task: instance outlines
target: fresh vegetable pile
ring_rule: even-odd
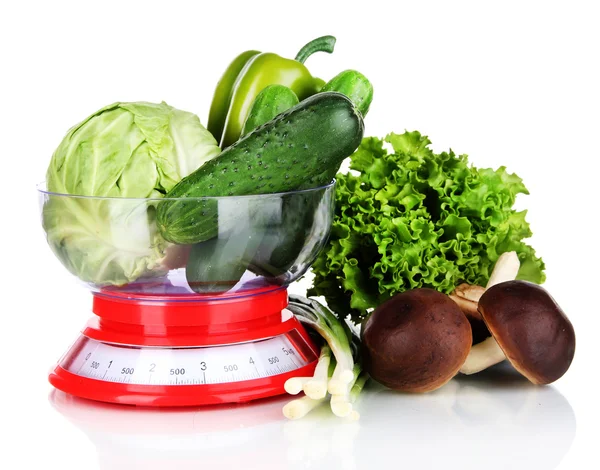
[[[517,194],[528,193],[520,178],[504,169],[479,169],[468,164],[467,155],[456,156],[452,151],[436,154],[430,150],[428,139],[417,132],[390,134],[383,140],[366,137],[350,159],[350,172],[337,175],[336,212],[328,247],[322,251],[313,266],[314,284],[309,295],[323,295],[343,326],[348,315],[361,330],[360,343],[355,361],[360,365],[352,379],[365,386],[360,377],[369,377],[390,388],[403,392],[428,392],[440,388],[458,374],[475,374],[506,359],[533,384],[549,384],[562,377],[572,362],[575,350],[574,328],[562,310],[545,290],[536,284],[544,281],[544,263],[523,240],[531,235],[525,212],[516,212],[513,208]],[[307,398],[292,403],[285,412],[288,417],[301,416],[314,405],[309,381],[303,385]],[[335,408],[339,398],[332,394],[331,407],[336,415],[356,417],[351,402],[344,401],[344,413]],[[392,152],[383,146],[391,144]]]
[[[303,62],[317,51],[332,53],[336,38],[325,36],[305,44],[293,61],[268,52],[245,51],[233,60],[216,86],[206,130],[197,116],[162,103],[117,103],[103,108],[69,130],[53,156],[47,173],[47,189],[55,194],[43,205],[43,222],[50,246],[68,269],[83,280],[99,287],[127,285],[145,277],[166,275],[170,270],[184,267],[189,290],[203,294],[221,294],[236,286],[247,271],[276,285],[287,285],[285,276],[303,251],[310,251],[299,277],[313,260],[314,283],[307,295],[325,297],[328,307],[313,299],[291,295],[288,309],[313,332],[321,353],[313,376],[290,378],[284,387],[291,395],[306,394],[284,406],[284,415],[295,420],[328,400],[334,415],[357,420],[356,400],[369,378],[402,392],[427,392],[441,387],[458,374],[474,374],[506,359],[534,384],[548,384],[563,376],[574,358],[575,331],[563,311],[542,287],[545,265],[525,239],[532,235],[525,214],[513,208],[518,194],[529,194],[521,179],[502,167],[496,170],[471,166],[466,155],[432,152],[429,139],[417,132],[363,138],[364,120],[373,99],[373,87],[365,76],[354,70],[344,70],[327,82],[313,76]],[[245,198],[248,221],[224,220],[242,211],[226,207],[230,197],[275,194],[280,198],[266,217]],[[329,219],[319,227],[315,220],[332,209],[308,190],[330,186],[336,176],[335,216],[327,245],[317,257],[329,229]],[[337,174],[343,161],[350,156],[350,172]],[[321,239],[321,245],[308,247],[309,236]],[[269,219],[277,219],[277,230]]]
[[[47,172],[47,189],[52,193],[105,198],[129,198],[118,202],[106,199],[54,197],[44,205],[43,222],[51,248],[67,268],[81,279],[99,286],[121,286],[145,277],[163,276],[171,269],[185,266],[189,285],[194,291],[217,293],[233,287],[247,269],[274,279],[287,271],[303,248],[309,233],[303,228],[318,205],[300,197],[290,199],[289,205],[297,205],[297,199],[304,199],[303,207],[287,207],[284,216],[295,243],[276,240],[270,227],[251,227],[244,233],[224,233],[229,221],[219,220],[219,201],[210,197],[258,195],[321,187],[331,183],[341,164],[360,144],[364,130],[363,118],[372,100],[373,87],[361,73],[351,70],[344,71],[327,83],[312,76],[303,62],[317,51],[332,52],[336,38],[325,36],[305,44],[294,61],[274,54],[246,51],[236,58],[226,70],[216,88],[206,130],[196,115],[173,108],[165,103],[116,103],[101,109],[71,129],[55,151]],[[222,242],[228,235],[236,244]],[[149,198],[142,202],[130,198]]]

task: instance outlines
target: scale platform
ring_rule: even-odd
[[[198,296],[183,300],[180,296],[137,295],[133,298],[124,293],[94,293],[93,309],[94,315],[79,336],[50,374],[49,380],[54,387],[73,395],[98,401],[143,406],[187,406],[242,402],[283,394],[285,381],[291,377],[312,375],[318,359],[318,351],[300,322],[287,309],[287,292],[285,287],[233,294],[217,300],[213,297],[205,300]]]

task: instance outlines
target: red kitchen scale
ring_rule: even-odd
[[[62,391],[81,397],[100,401],[143,406],[186,406],[248,401],[284,393],[284,382],[292,376],[312,376],[317,360],[317,350],[299,321],[287,309],[287,289],[281,288],[228,295],[218,300],[182,300],[180,295],[172,298],[136,295],[135,300],[123,295],[95,293],[93,300],[94,317],[90,319],[80,335],[49,376],[51,384]]]
[[[153,217],[156,205],[165,200],[69,196],[39,189],[43,223],[49,245],[62,264],[93,291],[93,315],[75,341],[50,374],[49,381],[58,389],[76,396],[106,402],[144,406],[187,406],[249,401],[285,393],[284,384],[291,376],[311,376],[318,360],[318,351],[297,318],[287,309],[287,287],[305,273],[327,241],[333,215],[335,181],[327,186],[301,191],[264,195],[185,200],[189,204],[211,204],[218,212],[218,235],[205,244],[187,245],[168,244],[160,238]],[[192,279],[195,273],[211,277],[211,290]],[[214,279],[215,272],[234,277]],[[94,223],[102,215],[102,226]]]

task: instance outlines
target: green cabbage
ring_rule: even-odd
[[[395,294],[412,288],[427,287],[449,293],[461,282],[485,285],[500,254],[509,251],[516,251],[522,264],[517,278],[537,283],[545,281],[543,261],[537,257],[533,248],[522,241],[532,234],[525,219],[526,211],[518,212],[512,208],[519,193],[529,194],[521,179],[502,167],[497,170],[476,168],[470,165],[466,155],[457,156],[452,151],[436,154],[430,151],[428,138],[415,131],[402,134],[389,134],[384,140],[392,146],[394,153],[389,153],[379,138],[365,138],[359,148],[351,157],[350,173],[337,175],[336,211],[329,242],[313,265],[314,283],[308,295],[324,295],[331,309],[342,314],[351,314],[355,322],[365,317],[367,312]]]
[[[43,208],[43,223],[50,246],[66,267],[84,281],[100,285],[120,285],[131,282],[142,276],[162,274],[169,268],[165,262],[170,245],[159,235],[155,222],[155,202],[123,198],[160,198],[184,177],[218,154],[220,150],[213,136],[202,126],[198,117],[191,113],[175,109],[163,102],[159,104],[139,102],[135,103],[115,103],[100,110],[69,130],[53,155],[47,173],[46,185],[49,192],[72,195],[109,197],[115,199],[100,199],[54,195],[47,196]]]

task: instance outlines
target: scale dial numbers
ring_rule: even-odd
[[[148,385],[194,385],[226,383],[258,379],[285,373],[307,365],[312,358],[304,358],[294,346],[286,334],[255,342],[221,346],[186,348],[132,347],[101,342],[84,336],[79,339],[82,343],[77,354],[60,364],[63,368],[76,375],[104,381]]]

